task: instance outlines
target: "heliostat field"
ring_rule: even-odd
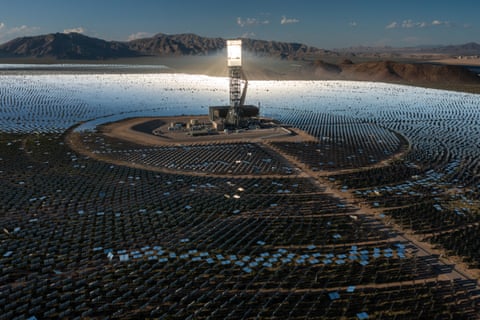
[[[249,103],[261,103],[261,114],[308,133],[313,139],[244,141],[149,146],[105,135],[96,125],[137,117],[157,117],[206,114],[209,105],[226,103],[228,79],[176,74],[19,74],[0,76],[0,244],[0,318],[75,318],[264,319],[412,319],[477,319],[480,310],[477,283],[479,263],[479,152],[480,118],[477,95],[370,82],[326,81],[249,81]],[[76,134],[83,148],[75,149],[68,138]]]

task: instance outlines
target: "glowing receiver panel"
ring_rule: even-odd
[[[242,64],[242,41],[240,40],[227,40],[227,63],[228,67],[232,67],[241,66]]]

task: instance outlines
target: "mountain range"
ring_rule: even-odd
[[[193,34],[185,34],[169,35],[160,33],[151,37],[124,42],[116,41],[107,41],[75,33],[55,33],[44,35],[17,38],[0,45],[0,57],[9,57],[52,58],[62,60],[101,60],[147,56],[206,56],[220,52],[225,49],[225,39],[204,37]],[[319,57],[323,59],[336,58],[343,56],[359,56],[366,57],[381,54],[403,54],[408,53],[458,55],[480,55],[480,44],[472,43],[455,46],[446,46],[403,48],[379,47],[355,47],[331,51],[318,48],[299,43],[293,43],[274,41],[257,40],[245,38],[243,42],[244,50],[257,56],[274,57],[291,60],[315,59]]]
[[[45,57],[66,60],[99,60],[147,56],[204,56],[218,53],[225,49],[225,39],[203,37],[193,34],[182,34],[174,35],[158,34],[152,37],[134,40],[128,42],[110,41],[89,37],[78,33],[57,33],[53,34],[17,38],[6,43],[0,45],[0,57],[30,57],[41,58]],[[261,40],[243,39],[243,46],[245,51],[254,53],[255,55],[291,59],[301,59],[308,55],[328,54],[328,51],[309,46],[303,44]]]
[[[436,54],[434,53],[449,55],[463,55],[465,56],[480,55],[480,44],[473,42],[459,45],[450,45],[444,46],[440,45],[436,46],[432,46],[400,47],[392,47],[388,46],[380,47],[375,47],[361,46],[345,48],[334,49],[335,52],[343,53],[370,54],[376,53],[377,54],[385,54],[389,53],[404,54]]]
[[[473,43],[457,46],[410,48],[375,48],[359,47],[329,51],[302,44],[248,39],[242,39],[243,52],[248,56],[248,63],[244,67],[244,72],[249,79],[268,80],[289,79],[322,80],[357,80],[389,82],[475,92],[480,93],[480,80],[478,70],[456,65],[448,65],[434,64],[428,61],[441,58],[449,58],[460,55],[469,56],[480,56],[480,44]],[[167,63],[170,71],[224,76],[227,72],[224,59],[218,59],[217,54],[224,54],[226,40],[221,38],[211,38],[190,34],[167,35],[161,33],[151,37],[124,42],[103,40],[76,33],[56,33],[46,35],[18,38],[0,45],[0,61],[15,61],[19,58],[29,62],[49,63],[53,60],[100,61],[129,58],[145,58],[155,64]],[[136,60],[130,60],[134,65]]]

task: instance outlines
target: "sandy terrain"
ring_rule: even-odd
[[[480,68],[480,58],[464,59],[460,59],[450,58],[448,59],[433,60],[430,62],[451,65],[470,66],[479,66]]]
[[[105,125],[100,128],[101,132],[107,136],[121,139],[143,145],[155,146],[162,145],[195,144],[226,142],[236,142],[245,141],[254,142],[279,140],[284,141],[314,141],[315,138],[298,129],[292,128],[275,127],[266,129],[244,131],[240,133],[232,133],[226,134],[222,132],[214,135],[202,136],[190,136],[184,131],[169,131],[168,128],[171,122],[187,122],[191,119],[197,119],[199,122],[208,121],[208,116],[183,116],[179,117],[138,118],[135,118]],[[158,129],[161,134],[155,135],[139,131],[131,128],[154,119],[164,122]]]

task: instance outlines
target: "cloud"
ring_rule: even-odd
[[[238,26],[239,25],[241,27],[258,25],[262,25],[269,24],[269,20],[262,20],[255,18],[246,18],[244,19],[238,16],[236,21]]]
[[[77,28],[65,29],[64,29],[63,33],[67,34],[72,33],[77,33],[81,34],[85,33],[85,29],[82,27],[75,27]]]
[[[415,22],[411,20],[404,20],[402,23],[401,27],[404,28],[410,29],[411,28],[423,28],[427,26],[427,23],[425,22]]]
[[[31,35],[36,32],[41,28],[38,27],[33,27],[25,25],[14,27],[9,28],[5,23],[1,22],[0,23],[0,41],[7,41],[17,37],[27,36]]]
[[[349,23],[349,26],[352,27],[357,27],[357,25],[358,25],[356,21],[353,21]]]
[[[7,33],[10,34],[25,34],[30,33],[39,29],[38,27],[31,27],[24,25],[23,25],[19,27],[14,27],[10,29],[7,30]]]
[[[451,25],[452,24],[448,21],[434,20],[433,20],[431,24],[433,26],[443,26],[450,27]]]
[[[393,22],[391,23],[384,28],[388,29],[394,29],[398,27],[398,23],[397,22]]]
[[[396,22],[397,21],[392,22],[385,27],[387,29],[392,29],[401,28],[405,29],[420,28],[426,28],[432,26],[432,27],[441,26],[445,26],[450,27],[451,23],[447,21],[435,20],[434,19],[431,23],[423,22],[417,22],[410,19],[406,19],[408,20],[404,20],[400,23]]]
[[[138,39],[147,38],[153,36],[153,34],[146,32],[139,32],[132,34],[128,36],[128,41],[136,40]]]
[[[293,24],[301,22],[297,19],[293,18],[287,18],[286,16],[282,16],[281,23],[282,25],[287,24]]]

